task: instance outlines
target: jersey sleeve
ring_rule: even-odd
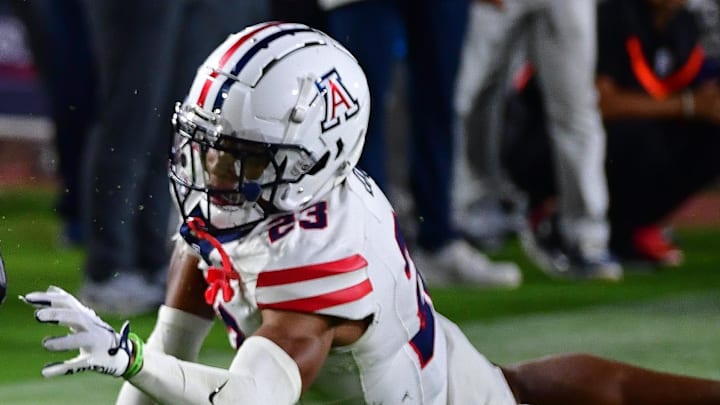
[[[294,227],[280,238],[270,238],[270,260],[258,274],[255,290],[256,303],[259,309],[274,309],[316,314],[355,320],[363,319],[373,314],[377,309],[375,298],[371,266],[379,260],[368,248],[373,237],[367,233],[368,212],[347,188],[338,187],[326,199],[297,214]]]
[[[367,271],[368,261],[360,254],[353,254],[330,261],[326,261],[293,267],[280,268],[262,271],[258,276],[256,288],[256,301],[259,309],[275,309],[317,314],[357,320],[362,319],[372,314],[375,308],[372,302],[373,287]]]

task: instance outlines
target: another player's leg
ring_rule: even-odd
[[[643,405],[707,405],[720,403],[720,381],[690,377],[654,371],[623,363],[585,354],[567,354],[506,366],[502,369],[518,403],[531,403],[535,405],[620,405],[624,404]]]

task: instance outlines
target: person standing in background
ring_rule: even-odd
[[[54,127],[54,144],[58,159],[58,172],[60,183],[60,191],[56,207],[57,212],[62,221],[60,241],[63,246],[79,246],[86,242],[81,219],[81,168],[90,128],[94,121],[96,112],[97,87],[95,55],[92,49],[87,18],[81,0],[35,0],[30,2],[16,0],[11,2],[15,13],[26,26],[31,50],[50,103],[50,113]]]
[[[168,190],[166,159],[171,135],[170,118],[174,102],[181,97],[192,79],[194,70],[216,43],[238,28],[267,18],[269,8],[265,1],[251,0],[234,1],[226,0],[167,0],[149,1],[89,0],[84,2],[89,19],[99,66],[100,95],[97,127],[91,133],[87,148],[83,200],[87,237],[87,256],[83,271],[85,278],[79,292],[79,299],[101,312],[129,316],[155,310],[162,301],[169,248],[168,236],[173,209]]]
[[[671,214],[691,196],[716,181],[720,174],[720,161],[716,158],[720,146],[720,87],[717,80],[720,73],[716,49],[706,53],[696,17],[687,10],[685,0],[607,0],[599,8],[599,58],[597,79],[603,116],[608,135],[608,156],[607,169],[611,196],[610,217],[612,228],[612,249],[624,260],[663,266],[679,266],[683,260],[683,252],[664,230]]]
[[[629,266],[646,265],[654,267],[680,266],[685,254],[671,236],[672,214],[693,195],[716,182],[720,173],[720,164],[715,155],[720,146],[720,88],[717,83],[720,66],[713,50],[705,51],[703,39],[694,15],[686,9],[684,0],[608,0],[599,5],[598,20],[599,48],[597,74],[601,110],[607,135],[606,168],[610,201],[608,215],[611,230],[610,247],[614,255]],[[538,85],[538,77],[534,75],[523,89],[516,89],[509,102],[512,115],[508,120],[504,136],[506,155],[512,157],[504,160],[513,182],[527,194],[531,205],[538,206],[558,194],[555,185],[536,175],[554,171],[549,153],[550,137],[545,125],[544,105]]]
[[[521,283],[521,272],[514,263],[494,263],[464,240],[452,223],[450,189],[453,177],[453,134],[455,129],[453,111],[454,88],[468,8],[468,0],[449,0],[438,2],[427,0],[368,0],[358,1],[336,0],[319,0],[320,6],[328,12],[328,32],[354,54],[368,77],[374,114],[370,119],[366,143],[359,165],[383,188],[388,188],[387,164],[390,160],[386,150],[387,137],[385,133],[386,122],[393,118],[386,113],[387,99],[393,83],[393,70],[400,54],[406,52],[407,64],[407,101],[409,105],[408,174],[418,225],[417,246],[415,260],[422,263],[428,283],[435,285],[454,283],[469,283],[474,285],[513,287]]]
[[[529,229],[521,238],[528,254],[546,273],[554,277],[614,280],[622,279],[622,268],[608,251],[609,229],[607,220],[608,194],[604,168],[606,139],[597,105],[597,92],[594,86],[594,71],[596,59],[596,0],[539,0],[535,1],[515,0],[494,1],[494,6],[478,0],[474,2],[459,74],[456,110],[464,128],[473,103],[478,94],[498,71],[506,67],[521,37],[527,39],[528,57],[536,69],[546,112],[558,192],[554,210],[544,212],[536,211],[531,215]]]

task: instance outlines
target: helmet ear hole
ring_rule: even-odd
[[[315,175],[316,174],[326,166],[329,158],[329,152],[326,152],[318,162],[309,170],[307,174],[311,175]]]

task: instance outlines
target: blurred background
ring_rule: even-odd
[[[26,27],[14,13],[8,2],[4,2],[0,7],[0,93],[0,110],[2,114],[0,136],[1,179],[3,186],[24,184],[48,187],[55,185],[57,176],[56,152],[53,143],[54,131],[48,98],[38,73],[29,45]]]
[[[28,27],[17,15],[8,0],[0,1],[0,184],[4,188],[22,185],[34,186],[62,194],[59,184],[59,164],[54,125],[51,113],[51,102],[30,46]],[[715,182],[704,189],[702,193],[693,196],[673,213],[669,220],[671,224],[688,225],[720,226],[720,186]],[[394,119],[388,124],[392,145],[402,145],[405,137],[404,129],[407,125],[405,100],[403,96],[403,72],[398,68],[394,74],[394,86],[389,104],[389,108]],[[399,154],[392,159],[391,173],[392,181],[402,188],[407,176],[403,154]],[[469,148],[473,167],[481,176],[484,169],[482,143],[474,137],[470,141],[473,145]],[[484,124],[482,114],[483,105],[474,107],[471,125],[481,128]],[[707,18],[717,20],[716,8],[712,7]],[[287,1],[292,6],[298,2]]]
[[[514,263],[522,273],[523,283],[516,288],[460,282],[431,289],[438,310],[458,321],[476,346],[493,361],[504,362],[567,350],[589,351],[670,371],[720,378],[720,195],[718,142],[694,145],[698,160],[708,161],[699,174],[689,169],[693,154],[659,163],[649,157],[658,149],[631,149],[630,158],[609,152],[607,156],[638,163],[623,167],[640,203],[623,206],[623,215],[639,218],[656,209],[654,200],[669,198],[648,221],[628,230],[628,246],[610,241],[610,259],[623,267],[620,282],[607,282],[606,277],[561,277],[533,254],[524,237],[540,243],[543,220],[562,214],[562,187],[555,184],[549,150],[553,139],[552,112],[543,117],[541,110],[553,111],[541,55],[550,48],[532,40],[543,32],[542,10],[521,11],[516,1],[507,0],[502,12],[481,1],[469,1],[468,26],[458,58],[460,90],[445,104],[457,127],[447,126],[445,135],[455,146],[449,162],[454,174],[442,180],[448,198],[444,208],[458,235],[490,263]],[[69,100],[86,91],[93,95],[101,83],[81,59],[67,65],[51,59],[55,43],[34,35],[31,21],[13,1],[0,0],[0,247],[7,263],[10,297],[0,311],[0,364],[9,365],[0,370],[0,404],[111,403],[119,384],[97,375],[43,382],[38,373],[43,363],[64,357],[43,352],[39,342],[53,331],[34,322],[31,310],[14,299],[17,295],[55,283],[75,293],[97,281],[89,268],[87,224],[83,224],[78,190],[87,185],[81,172],[89,157],[82,152],[89,140],[86,132],[66,133],[68,127],[82,128],[101,115],[102,104],[93,97],[64,103],[64,108],[84,115],[85,123],[60,122],[57,112],[59,83],[77,91]],[[396,59],[387,74],[387,93],[375,115],[389,117],[377,123],[387,133],[385,190],[403,219],[411,241],[421,239],[426,218],[413,187],[413,152],[406,145],[413,140],[417,109],[408,93],[417,95],[432,91],[418,87],[407,70],[420,63],[412,58],[413,44],[391,29],[389,52]],[[632,10],[673,10],[661,39],[679,38],[691,44],[673,54],[649,39],[644,20],[624,31],[603,32],[603,26],[597,26],[599,55],[618,54],[625,59],[626,42],[609,49],[604,38],[626,35],[654,44],[655,58],[649,62],[659,83],[667,83],[673,72],[659,73],[666,64],[681,70],[692,58],[695,42],[702,44],[707,69],[696,75],[710,75],[709,82],[716,82],[715,57],[720,55],[720,1],[627,0],[638,7]],[[336,27],[355,2],[279,0],[268,2],[264,16],[305,22],[332,32],[350,32]],[[664,104],[672,121],[690,121],[715,102],[720,117],[720,92],[688,84],[667,97],[642,96]],[[600,99],[621,105],[625,82],[634,91],[650,93],[641,77],[612,76],[617,63],[598,61],[599,70],[610,82],[598,82]],[[114,325],[129,317],[141,335],[151,330],[155,301],[130,313],[117,312],[110,302],[103,312]],[[216,326],[201,360],[219,366],[230,359],[223,328]],[[537,31],[509,30],[512,41],[502,42],[496,31],[480,29],[488,18],[499,22],[498,12],[518,15],[507,21],[508,27],[537,26]],[[610,182],[610,226],[624,225],[612,195],[623,187]],[[643,186],[664,175],[668,180],[665,189],[680,190],[671,196]],[[152,269],[138,288],[155,288],[163,269]],[[600,113],[612,140],[610,119],[619,115],[601,101]],[[510,50],[499,67],[490,65],[493,46]],[[83,44],[70,42],[64,59],[84,57]],[[65,18],[61,28],[88,23],[83,19]],[[579,269],[599,264],[580,255]],[[488,71],[481,86],[473,76],[479,71]],[[58,0],[54,5],[73,14],[75,9]],[[682,149],[671,141],[660,153]],[[168,205],[166,214],[173,226],[174,210]],[[709,133],[720,139],[719,127],[713,126]],[[682,128],[674,138],[691,137]],[[73,75],[64,73],[59,66],[71,66]],[[60,30],[48,35],[62,42]],[[623,2],[607,0],[608,9]],[[631,176],[633,166],[645,177]],[[358,3],[379,3],[383,0],[366,0]],[[566,253],[561,240],[557,252]],[[428,247],[416,242],[418,251]],[[157,116],[169,117],[170,109]],[[87,68],[86,77],[77,70]]]

